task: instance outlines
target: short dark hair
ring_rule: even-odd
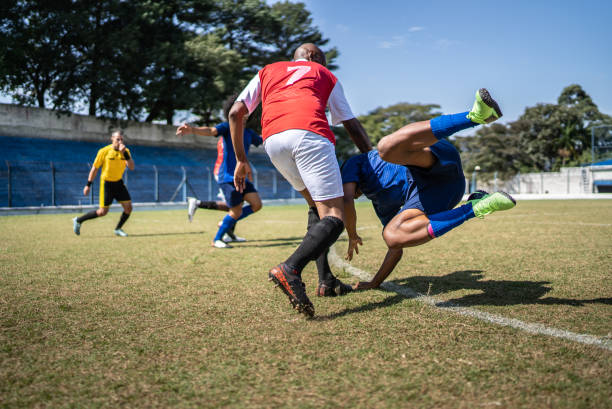
[[[223,104],[223,111],[224,117],[226,121],[229,120],[229,112],[232,106],[236,100],[239,94],[235,93],[227,97]]]

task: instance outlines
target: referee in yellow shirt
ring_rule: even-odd
[[[95,178],[99,168],[103,168],[100,179],[99,208],[73,219],[73,230],[76,235],[80,235],[80,228],[82,223],[87,220],[105,216],[108,212],[113,200],[117,200],[123,207],[123,212],[117,225],[114,232],[117,236],[125,237],[128,235],[122,229],[122,227],[129,217],[132,210],[131,197],[122,179],[126,166],[131,170],[134,170],[134,162],[131,157],[129,149],[124,145],[124,135],[122,131],[114,131],[111,136],[111,144],[99,150],[89,174],[87,183],[83,190],[85,197],[89,194],[91,185]]]

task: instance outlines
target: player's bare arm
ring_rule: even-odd
[[[252,174],[250,166],[248,162],[244,144],[244,140],[243,136],[244,132],[244,118],[248,113],[248,107],[241,101],[236,101],[230,110],[229,115],[230,132],[236,158],[236,165],[234,173],[234,183],[237,190],[242,193],[245,187],[245,181],[247,177],[252,181]]]
[[[377,288],[381,285],[394,269],[398,263],[401,259],[403,254],[403,250],[401,248],[397,249],[393,249],[389,248],[385,257],[378,271],[372,280],[368,282],[359,282],[353,286],[354,290],[365,290],[370,289]]]
[[[180,137],[184,135],[191,134],[198,136],[212,136],[216,137],[219,133],[215,127],[194,127],[190,125],[186,124],[182,124],[177,128],[176,135]]]
[[[359,254],[358,245],[363,245],[361,237],[357,233],[356,225],[357,217],[354,202],[356,195],[357,183],[353,182],[343,184],[344,196],[344,213],[345,217],[344,222],[349,240],[347,252],[345,259],[352,260],[353,255],[353,251],[357,254]]]
[[[372,145],[366,132],[359,120],[357,118],[353,118],[342,122],[350,137],[361,153],[367,152],[373,149]]]

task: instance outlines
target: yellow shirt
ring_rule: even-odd
[[[123,154],[119,151],[114,150],[112,144],[111,144],[99,150],[96,157],[93,165],[97,168],[102,168],[101,180],[106,181],[118,181],[121,179],[127,165]],[[126,150],[131,156],[131,153],[127,147]]]

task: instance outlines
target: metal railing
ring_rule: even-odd
[[[99,176],[94,182],[88,196],[83,196],[83,189],[91,167],[90,163],[41,162],[7,161],[0,168],[0,207],[51,206],[96,204],[99,196]],[[123,179],[134,202],[184,202],[189,195],[205,200],[217,200],[218,185],[214,178],[211,166],[178,166],[138,165],[134,171],[126,170]],[[287,199],[296,197],[294,189],[288,183],[275,169],[267,168],[253,169],[253,182],[263,199]]]

